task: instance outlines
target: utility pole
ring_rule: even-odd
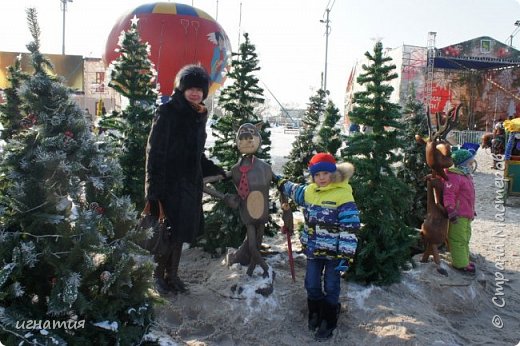
[[[510,36],[509,35],[510,42],[509,46],[513,47],[513,39],[516,34],[520,31],[520,20],[516,20],[514,24],[516,27],[516,29],[512,32]]]
[[[326,15],[326,19],[324,20],[320,20],[321,23],[325,23],[326,25],[326,31],[325,33],[326,37],[325,58],[325,62],[323,78],[323,90],[327,91],[327,73],[328,53],[328,38],[330,33],[329,16],[331,9],[332,8],[327,7],[326,11],[325,9]]]
[[[242,2],[240,2],[239,18],[238,33],[238,42],[237,51],[239,51],[240,46],[241,32],[241,28],[242,10]]]
[[[63,23],[62,30],[62,55],[65,55],[65,20],[66,16],[65,15],[67,8],[67,2],[72,2],[72,0],[60,0],[61,7],[62,13],[63,11],[62,22]]]

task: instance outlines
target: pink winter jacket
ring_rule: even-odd
[[[465,175],[459,170],[452,168],[446,171],[447,176],[450,180],[444,181],[443,202],[445,208],[448,213],[449,218],[456,216],[459,217],[464,217],[473,220],[475,215],[475,190],[473,180],[471,175]]]

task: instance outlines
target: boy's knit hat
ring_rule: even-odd
[[[191,64],[183,67],[177,74],[175,80],[175,85],[176,89],[183,93],[188,89],[194,87],[203,89],[203,101],[207,98],[209,89],[210,79],[209,75],[203,67],[199,65]]]
[[[318,153],[313,156],[310,161],[308,167],[310,172],[312,176],[321,171],[326,171],[332,173],[336,171],[336,161],[332,155],[327,153]]]
[[[475,153],[469,150],[465,149],[459,149],[452,152],[451,156],[453,160],[455,166],[460,166],[464,164],[475,156]]]

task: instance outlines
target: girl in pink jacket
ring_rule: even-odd
[[[475,264],[469,260],[469,242],[471,235],[471,223],[475,215],[475,189],[469,166],[474,159],[475,152],[464,149],[459,149],[452,152],[452,158],[455,165],[446,171],[448,180],[444,181],[444,189],[443,202],[450,221],[448,236],[449,248],[452,258],[452,266],[457,269],[471,273],[475,273]]]

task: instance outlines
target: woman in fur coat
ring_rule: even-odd
[[[158,214],[158,200],[162,204],[166,218],[173,231],[173,238],[171,242],[171,252],[167,255],[161,256],[155,255],[157,266],[154,273],[156,287],[160,293],[175,292],[186,292],[187,288],[178,275],[178,270],[183,242],[193,242],[203,228],[202,201],[203,177],[217,175],[225,176],[225,172],[205,156],[206,125],[208,113],[203,101],[207,98],[210,79],[206,71],[200,65],[187,65],[180,70],[176,76],[174,93],[169,101],[159,107],[152,126],[147,145],[145,192],[146,199],[151,202],[153,211]]]

